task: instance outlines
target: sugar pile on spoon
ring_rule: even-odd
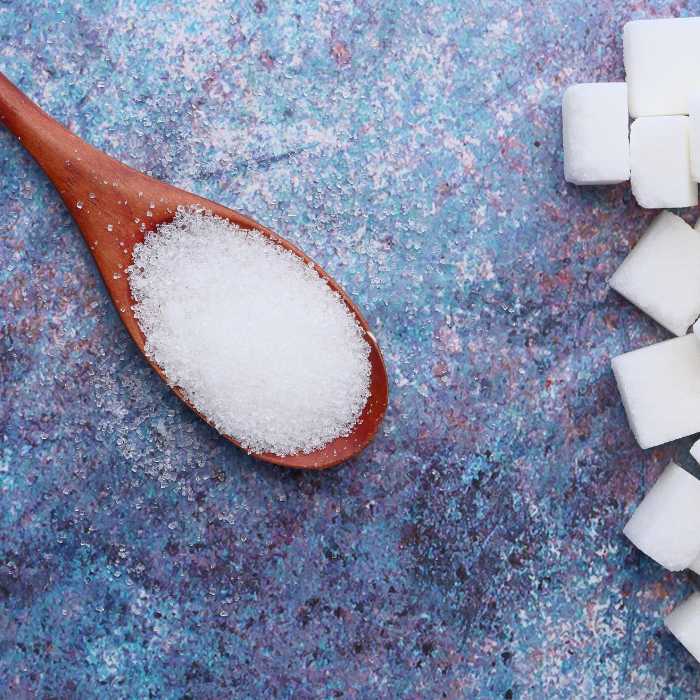
[[[162,368],[171,384],[181,387],[190,402],[221,432],[235,438],[250,452],[271,452],[281,456],[317,450],[338,437],[348,434],[356,423],[369,396],[369,347],[357,322],[344,303],[310,265],[255,231],[248,231],[201,210],[180,208],[172,221],[161,225],[134,249],[133,264],[127,271],[135,304],[134,313],[146,338],[145,353]]]

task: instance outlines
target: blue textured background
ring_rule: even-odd
[[[699,668],[662,626],[662,616],[693,588],[687,576],[669,574],[636,552],[620,534],[627,516],[672,454],[686,464],[688,442],[642,453],[629,432],[608,363],[611,355],[664,338],[665,332],[609,290],[606,281],[653,215],[636,207],[627,187],[577,189],[562,182],[559,106],[562,90],[569,82],[623,79],[621,28],[629,18],[700,12],[700,4],[558,0],[551,2],[237,2],[0,0],[0,68],[42,106],[83,138],[137,168],[250,214],[298,244],[330,271],[362,306],[384,350],[391,379],[391,405],[379,437],[360,458],[328,473],[292,473],[252,461],[185,410],[146,365],[117,319],[85,246],[52,186],[8,132],[0,132],[0,696],[4,698],[359,698],[685,698],[700,694]]]

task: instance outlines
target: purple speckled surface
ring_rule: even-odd
[[[189,413],[147,367],[118,321],[86,248],[52,186],[7,132],[0,138],[0,698],[359,698],[691,698],[700,694],[699,668],[662,626],[662,616],[693,588],[685,574],[669,574],[635,551],[620,533],[625,520],[671,455],[686,465],[688,441],[643,453],[633,442],[610,370],[609,357],[666,337],[665,332],[608,289],[606,281],[653,215],[636,207],[627,187],[579,189],[563,183],[559,109],[562,90],[570,82],[622,79],[621,28],[629,18],[700,13],[700,3],[571,1],[521,2],[200,2],[0,0],[0,68],[42,106],[88,141],[141,170],[250,214],[292,240],[323,264],[361,305],[384,350],[391,379],[391,405],[379,437],[360,458],[328,473],[292,473],[252,461]]]

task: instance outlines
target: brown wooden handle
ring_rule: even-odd
[[[65,170],[66,161],[73,161],[73,166],[79,165],[87,151],[95,150],[69,131],[45,112],[16,87],[7,77],[0,72],[0,120],[17,138],[57,186],[57,179],[61,178]]]

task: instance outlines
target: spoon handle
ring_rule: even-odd
[[[75,135],[51,117],[25,95],[5,76],[0,71],[0,120],[32,156],[54,184],[68,209],[76,220],[84,236],[87,230],[81,223],[90,210],[85,206],[89,192],[97,192],[109,177],[110,182],[142,182],[151,179],[90,145]],[[94,240],[85,240],[94,245]]]
[[[48,115],[25,95],[0,72],[0,120],[18,139],[23,146],[27,150],[56,185],[65,171],[65,161],[83,153],[89,146]]]

